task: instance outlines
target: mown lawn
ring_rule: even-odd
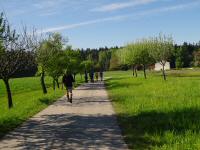
[[[2,137],[8,132],[12,130],[21,124],[26,120],[35,114],[54,102],[63,95],[64,95],[65,91],[65,90],[60,89],[56,89],[56,91],[53,91],[52,86],[52,80],[50,77],[46,77],[46,84],[48,88],[48,94],[44,95],[41,88],[40,82],[40,78],[38,77],[30,77],[28,78],[19,78],[10,80],[10,83],[13,96],[13,102],[14,106],[13,108],[9,110],[8,107],[6,94],[5,87],[1,79],[0,82],[0,138]],[[78,75],[77,78],[76,86],[80,84],[82,81]]]
[[[176,150],[200,149],[200,71],[185,70],[171,71],[167,72],[168,76],[166,81],[163,80],[159,73],[148,73],[148,78],[144,80],[142,73],[139,73],[139,78],[132,77],[130,71],[124,72],[108,72],[104,75],[107,77],[106,83],[110,98],[113,100],[113,104],[118,116],[119,123],[122,129],[126,141],[131,149],[153,149]]]

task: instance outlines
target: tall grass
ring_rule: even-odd
[[[141,74],[139,78],[131,77],[131,72],[108,72],[105,77],[109,77],[106,83],[110,98],[113,100],[113,104],[118,116],[118,119],[127,143],[128,143],[131,149],[182,149],[180,150],[189,149],[200,149],[200,73],[198,78],[195,72],[196,77],[192,77],[191,70],[188,77],[178,77],[173,74],[168,73],[167,81],[164,81],[157,73],[149,74],[148,79],[144,80]]]

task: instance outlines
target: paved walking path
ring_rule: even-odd
[[[98,149],[107,150],[126,150],[127,147],[122,138],[120,130],[117,124],[114,112],[111,104],[108,99],[106,91],[104,87],[103,83],[93,83],[95,84],[88,83],[77,88],[74,92],[74,99],[72,105],[63,98],[55,103],[36,115],[21,126],[21,127],[10,133],[2,140],[0,142],[0,150],[9,149],[32,149],[36,150],[39,149],[76,150],[87,150],[91,149],[100,150]]]

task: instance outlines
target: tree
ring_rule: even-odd
[[[73,49],[69,47],[65,50],[65,54],[68,56],[68,60],[69,59],[67,68],[74,76],[74,80],[76,79],[76,75],[77,73],[81,73],[81,67],[80,69],[81,65],[80,67],[81,61],[81,55],[80,51],[76,50],[71,50]]]
[[[112,50],[112,52],[110,62],[110,68],[108,69],[113,70],[118,70],[120,67],[120,61],[117,55],[117,50]]]
[[[12,78],[16,78],[27,77],[31,77],[35,75],[37,71],[37,64],[35,60],[35,53],[32,51],[24,51],[24,58],[27,58],[25,59],[29,61],[25,61],[27,62],[22,64],[24,65],[21,65],[19,69],[12,75]]]
[[[176,48],[176,54],[175,52],[176,60],[176,68],[182,68],[184,65],[183,50],[182,47],[178,47],[180,48]]]
[[[64,71],[68,63],[68,59],[67,58],[64,54],[63,52],[60,52],[56,53],[52,56],[48,62],[48,64],[46,70],[49,76],[51,76],[53,80],[53,89],[55,90],[57,84],[57,88],[61,87],[59,85],[59,80],[58,82],[60,75],[61,77],[64,73]]]
[[[193,55],[194,55],[194,58],[193,63],[195,67],[200,67],[200,48],[197,52],[196,50]]]
[[[4,17],[3,12],[0,16],[0,78],[3,80],[6,87],[7,94],[8,100],[8,107],[11,108],[13,107],[12,95],[9,83],[9,79],[18,71],[23,68],[22,67],[22,66],[26,66],[29,62],[30,61],[28,55],[26,55],[25,48],[26,46],[27,48],[26,41],[29,39],[25,39],[28,37],[22,35],[16,34],[16,31],[11,29],[11,28],[8,22]]]
[[[44,40],[40,45],[40,46],[36,51],[36,59],[38,66],[38,73],[36,73],[40,75],[40,80],[43,92],[45,94],[47,93],[47,89],[45,83],[45,73],[48,63],[48,61],[51,56],[48,52],[48,44],[49,44],[47,40]]]
[[[100,51],[99,54],[99,63],[101,70],[108,70],[110,62],[111,56],[111,52],[107,50],[108,51]]]
[[[82,67],[84,69],[85,79],[86,84],[88,81],[88,72],[90,72],[92,67],[94,66],[94,64],[91,60],[87,60],[82,62],[81,63],[81,69]]]
[[[174,49],[173,42],[173,38],[170,36],[168,36],[160,34],[158,37],[152,38],[151,38],[149,42],[150,42],[150,53],[156,62],[158,62],[162,65],[162,69],[163,79],[166,80],[165,67],[166,62],[167,62],[172,54],[172,53]]]
[[[48,55],[49,57],[47,59],[46,66],[45,71],[46,69],[47,74],[53,78],[53,88],[55,91],[55,83],[56,83],[58,88],[59,88],[59,84],[58,80],[61,75],[63,75],[65,69],[68,63],[68,57],[64,54],[63,47],[65,45],[66,41],[61,35],[62,34],[56,33],[51,33],[47,42],[47,47],[49,55]]]
[[[55,91],[55,83],[57,83],[58,88],[59,86],[58,78],[63,74],[64,67],[65,69],[67,66],[67,62],[68,60],[64,54],[63,49],[63,45],[65,44],[66,40],[58,33],[50,33],[48,38],[44,40],[43,41],[40,45],[36,52],[37,56],[37,61],[39,69],[39,73],[41,77],[41,84],[43,91],[44,95],[45,93],[46,95],[47,91],[44,79],[45,77],[45,73],[52,77],[53,79],[53,88]]]
[[[136,55],[136,49],[134,44],[129,44],[127,45],[123,48],[119,50],[117,50],[117,55],[119,59],[120,63],[125,65],[126,64],[130,66],[132,66],[133,74],[132,72],[133,76],[137,77],[137,69],[138,63]]]
[[[149,43],[147,39],[142,39],[144,40],[141,40],[135,43],[134,50],[135,51],[134,54],[135,60],[133,61],[137,62],[135,63],[143,66],[143,70],[145,79],[146,79],[146,68],[148,65],[153,63],[153,59],[150,54],[149,52],[150,48],[150,47]]]

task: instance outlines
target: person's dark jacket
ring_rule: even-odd
[[[63,78],[63,82],[66,87],[72,87],[73,85],[74,79],[72,75],[71,74],[69,75],[64,75]]]

